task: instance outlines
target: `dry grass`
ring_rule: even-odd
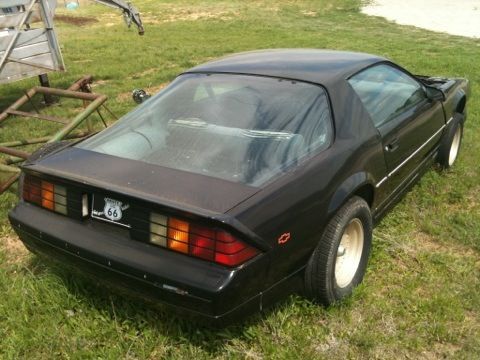
[[[152,86],[148,86],[142,90],[145,90],[148,94],[153,95],[155,94],[164,88],[169,84],[167,83],[163,83],[161,84]],[[127,101],[132,99],[132,93],[131,91],[129,92],[121,93],[116,97],[117,101]]]
[[[1,237],[0,242],[0,249],[5,253],[6,257],[6,265],[13,264],[18,264],[24,262],[29,255],[30,254],[21,241],[16,236],[12,235],[6,235]]]

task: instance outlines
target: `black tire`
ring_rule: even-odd
[[[457,158],[460,149],[463,136],[463,130],[464,116],[457,113],[451,122],[448,126],[442,138],[437,157],[437,161],[442,169],[447,169],[451,167],[454,163]]]
[[[370,209],[365,200],[357,196],[350,199],[335,215],[330,221],[324,231],[322,236],[307,265],[305,272],[305,290],[308,297],[325,305],[328,306],[350,295],[355,287],[362,282],[368,261],[371,246],[373,226]],[[339,256],[339,247],[346,229],[354,222],[358,225],[359,222],[363,228],[363,240],[358,266],[352,270],[353,277],[347,283],[340,286],[337,281],[336,272],[337,257]]]

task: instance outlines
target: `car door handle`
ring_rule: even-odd
[[[392,140],[385,146],[385,151],[392,152],[396,150],[399,146],[398,142],[399,140],[400,139],[396,138]]]

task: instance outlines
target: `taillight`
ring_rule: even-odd
[[[26,175],[23,181],[23,185],[22,196],[25,201],[38,205],[42,207],[62,214],[67,215],[67,204],[66,189],[64,186],[56,185],[50,182],[28,175]]]
[[[159,246],[163,247],[209,261],[215,262],[227,266],[236,266],[241,264],[252,258],[260,252],[228,232],[215,228],[197,224],[173,217],[169,217],[156,213],[150,213],[150,242]]]

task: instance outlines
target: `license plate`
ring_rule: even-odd
[[[129,214],[130,206],[129,204],[107,196],[96,194],[92,194],[92,210],[91,214],[92,218],[101,220],[130,228],[130,219]]]

